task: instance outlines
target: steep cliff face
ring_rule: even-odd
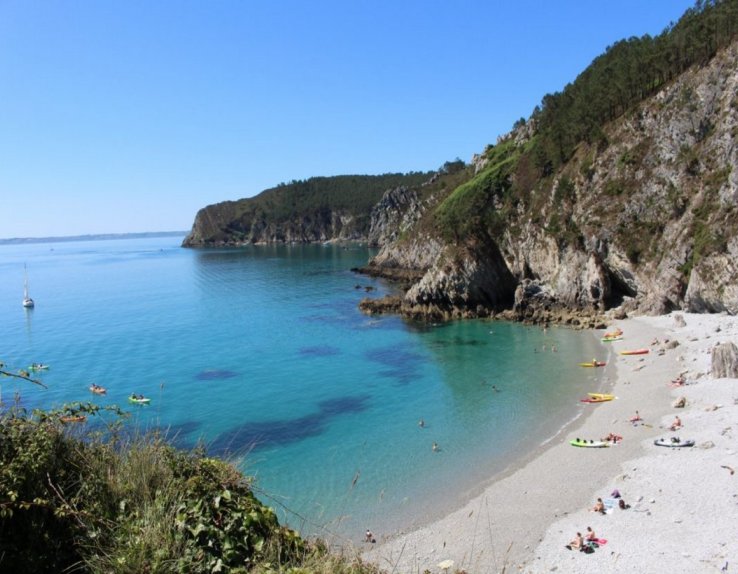
[[[401,309],[409,315],[450,316],[485,315],[508,307],[511,316],[541,320],[563,313],[593,315],[617,308],[624,312],[661,313],[676,309],[703,312],[738,311],[738,47],[735,42],[704,66],[689,70],[655,95],[604,128],[600,141],[580,145],[570,160],[554,173],[532,184],[525,181],[524,150],[536,135],[530,121],[475,158],[475,179],[465,188],[432,196],[421,202],[407,192],[399,201],[386,201],[380,218],[385,227],[374,236],[383,249],[369,267],[413,269],[419,279],[405,293]],[[484,190],[473,201],[482,200],[491,214],[503,213],[503,197],[509,206],[502,231],[490,222],[484,229],[455,239],[439,230],[440,213],[457,197],[470,197],[474,184]],[[502,156],[500,164],[519,161],[505,178],[493,163]],[[465,211],[467,218],[476,216],[474,209]]]
[[[258,243],[306,243],[333,240],[366,240],[369,233],[371,211],[387,189],[417,186],[428,179],[432,174],[416,172],[407,174],[386,174],[375,176],[354,175],[312,178],[281,185],[263,192],[255,197],[220,203],[203,208],[198,212],[191,231],[184,241],[183,246],[233,246]]]
[[[577,201],[572,216],[586,236],[591,235],[606,249],[600,251],[603,271],[613,277],[631,278],[625,307],[649,313],[660,313],[674,309],[738,312],[734,287],[738,274],[734,262],[738,226],[738,78],[738,44],[734,43],[704,67],[690,71],[621,120],[608,127],[607,137],[610,144],[603,152],[582,146],[567,170],[576,185]]]
[[[290,243],[302,243],[323,242],[331,240],[344,240],[348,241],[366,239],[368,218],[341,210],[321,209],[308,213],[299,214],[276,221],[264,213],[250,214],[246,217],[234,218],[232,209],[236,202],[225,202],[204,208],[198,212],[193,228],[185,240],[185,246],[233,246],[247,244]]]

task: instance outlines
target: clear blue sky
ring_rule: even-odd
[[[431,0],[284,0],[171,0],[0,0],[0,238],[189,229],[199,208],[220,201],[252,196],[279,183],[321,175],[360,174],[432,170],[458,157],[466,161],[509,130],[516,119],[528,116],[546,93],[560,90],[608,46],[621,38],[659,33],[694,3],[690,0],[511,0],[506,2]]]

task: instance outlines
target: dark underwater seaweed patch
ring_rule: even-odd
[[[369,350],[365,353],[365,357],[369,360],[378,364],[386,368],[378,373],[382,376],[392,378],[402,385],[407,384],[411,382],[419,376],[421,366],[427,361],[420,353],[395,347],[384,347]]]
[[[345,414],[358,413],[366,410],[369,395],[343,397],[320,402],[318,412],[294,419],[288,419],[269,421],[247,422],[221,434],[212,441],[208,448],[209,452],[214,455],[237,455],[257,450],[265,447],[282,445],[300,441],[306,438],[318,435],[324,432],[331,419]]]

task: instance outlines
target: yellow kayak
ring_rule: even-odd
[[[593,393],[588,393],[589,396],[596,399],[609,400],[616,398],[615,396],[611,394]]]

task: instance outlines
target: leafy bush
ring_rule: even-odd
[[[157,434],[125,439],[117,415],[114,423],[82,431],[79,424],[64,424],[61,419],[72,416],[97,417],[103,414],[97,406],[77,404],[59,411],[29,413],[16,407],[0,415],[0,572],[60,572],[70,569],[77,572],[108,573],[187,572],[192,574],[218,572],[376,572],[375,568],[344,557],[330,555],[324,545],[305,541],[293,530],[280,526],[274,512],[256,499],[249,480],[227,462],[205,456],[202,451],[178,451]]]

